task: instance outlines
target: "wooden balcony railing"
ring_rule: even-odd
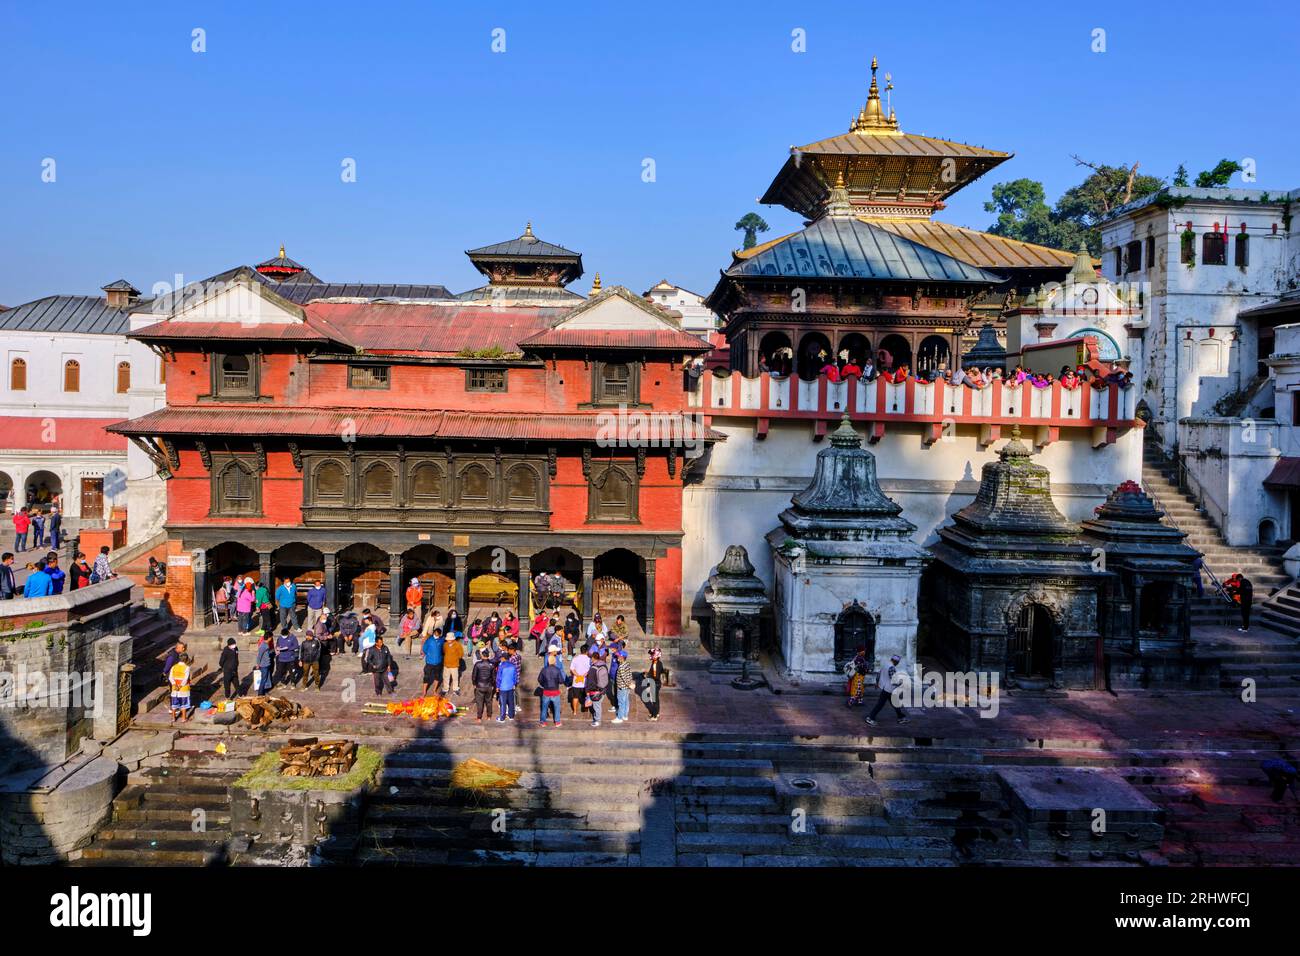
[[[749,379],[734,371],[727,375],[702,375],[698,389],[688,394],[690,407],[709,418],[757,420],[759,438],[765,436],[771,419],[813,421],[815,437],[819,437],[847,411],[852,421],[869,423],[868,440],[877,441],[890,423],[923,425],[929,440],[939,440],[948,428],[964,425],[981,426],[981,437],[987,442],[1002,437],[1002,428],[1017,425],[1040,445],[1057,440],[1061,428],[1090,428],[1093,446],[1113,443],[1123,429],[1141,426],[1135,415],[1138,390],[1111,385],[1099,390],[1087,384],[1068,391],[1058,383],[1042,390],[1027,383],[1012,389],[998,381],[981,389],[911,380],[899,384],[855,379],[834,383],[823,377],[808,382],[793,376],[778,378],[766,374]]]

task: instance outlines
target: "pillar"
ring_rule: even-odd
[[[518,560],[519,564],[518,571],[519,592],[517,601],[518,605],[517,615],[522,623],[531,621],[530,593],[531,577],[530,556],[520,556]],[[525,632],[527,627],[521,627]]]
[[[260,584],[267,588],[268,592],[273,594],[275,589],[275,583],[273,579],[271,557],[272,559],[271,551],[259,551],[259,562]]]
[[[595,612],[593,605],[594,558],[582,557],[583,593],[583,616],[586,620],[590,620]]]
[[[194,617],[193,624],[199,627],[206,626],[206,613],[210,606],[211,596],[208,587],[206,572],[206,550],[195,550],[192,554],[193,599]]]
[[[467,634],[469,624],[468,617],[469,613],[468,600],[467,567],[467,554],[454,554],[455,600],[457,610],[465,625]]]
[[[338,614],[340,609],[337,605],[338,600],[337,587],[337,556],[335,552],[325,552],[323,556],[323,581],[326,593],[326,604],[330,609],[332,614]]]
[[[389,627],[396,633],[400,625],[400,619],[402,615],[402,596],[404,591],[402,577],[403,564],[401,554],[390,553],[390,588]]]
[[[653,635],[655,627],[656,579],[656,560],[652,558],[645,558],[646,609],[645,629],[648,636]]]

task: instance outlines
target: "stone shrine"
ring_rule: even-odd
[[[902,508],[882,492],[877,481],[875,459],[845,416],[830,437],[830,446],[818,453],[812,484],[792,497],[791,506],[780,514],[781,526],[766,535],[774,557],[775,619],[785,672],[797,679],[832,680],[840,678],[843,666],[863,646],[876,667],[897,653],[911,670],[915,665],[920,577],[929,554],[911,539],[917,527],[902,517]]]

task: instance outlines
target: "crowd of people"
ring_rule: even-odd
[[[518,692],[530,657],[537,660],[536,691],[541,707],[540,724],[559,727],[564,703],[573,717],[588,716],[592,726],[601,726],[607,706],[613,710],[612,724],[630,721],[633,692],[642,699],[651,722],[660,719],[660,690],[671,681],[659,648],[651,648],[638,687],[629,655],[629,628],[623,614],[608,625],[597,612],[585,626],[572,608],[561,621],[560,608],[540,606],[531,622],[521,622],[512,610],[475,617],[468,627],[454,605],[422,614],[424,593],[418,579],[412,579],[394,638],[380,615],[369,608],[333,613],[326,604],[326,588],[317,580],[307,589],[305,615],[299,621],[297,585],[287,577],[273,591],[251,577],[225,578],[216,592],[217,622],[236,620],[240,637],[257,636],[250,681],[252,694],[263,694],[284,686],[320,689],[335,660],[346,655],[358,658],[361,673],[371,675],[376,696],[397,693],[403,661],[419,654],[421,666],[420,695],[471,696],[476,722],[493,716],[501,723],[516,719],[519,712]],[[243,691],[238,639],[228,638],[219,661],[225,697],[231,700]],[[189,680],[179,658],[164,665],[176,701],[178,680]],[[185,707],[173,706],[173,719],[184,719]]]
[[[1125,388],[1131,387],[1132,377],[1125,362],[1115,362],[1104,372],[1082,364],[1062,367],[1059,374],[1032,372],[1019,365],[1008,372],[1000,367],[956,366],[950,370],[943,361],[917,373],[907,362],[897,362],[889,351],[880,348],[874,356],[857,357],[844,348],[833,358],[824,349],[818,352],[810,368],[819,368],[819,375],[834,383],[856,379],[870,383],[879,379],[891,384],[900,384],[912,379],[925,383],[940,381],[950,386],[962,386],[980,391],[998,381],[1008,388],[1018,388],[1025,384],[1042,389],[1058,384],[1071,391],[1086,385],[1102,390],[1113,384]],[[791,373],[792,352],[788,347],[775,351],[771,357],[760,357],[760,371],[780,378]]]
[[[46,509],[28,506],[22,507],[11,516],[15,534],[14,552],[20,553],[45,547],[57,550],[63,538],[61,513],[57,503],[53,503]]]
[[[92,566],[84,552],[76,552],[71,567],[66,570],[61,566],[58,551],[50,550],[41,558],[25,564],[26,577],[21,586],[17,583],[14,552],[4,552],[0,557],[0,601],[20,597],[31,598],[62,594],[66,590],[71,591],[115,577],[109,563],[109,548],[105,545]]]

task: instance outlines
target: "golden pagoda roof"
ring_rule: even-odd
[[[902,131],[893,109],[882,106],[876,76],[877,63],[873,57],[871,83],[866,104],[855,117],[848,132],[795,147],[760,201],[766,204],[780,204],[813,220],[821,213],[832,184],[842,175],[851,200],[857,205],[894,208],[899,214],[927,215],[944,199],[1013,155],[1006,152]],[[892,82],[886,84],[886,92],[892,90]]]
[[[983,269],[1024,269],[1028,268],[1067,269],[1073,265],[1076,254],[933,220],[903,218],[899,219],[856,217],[863,221],[951,257]],[[733,254],[737,261],[748,259],[782,243],[797,233],[789,233]]]

